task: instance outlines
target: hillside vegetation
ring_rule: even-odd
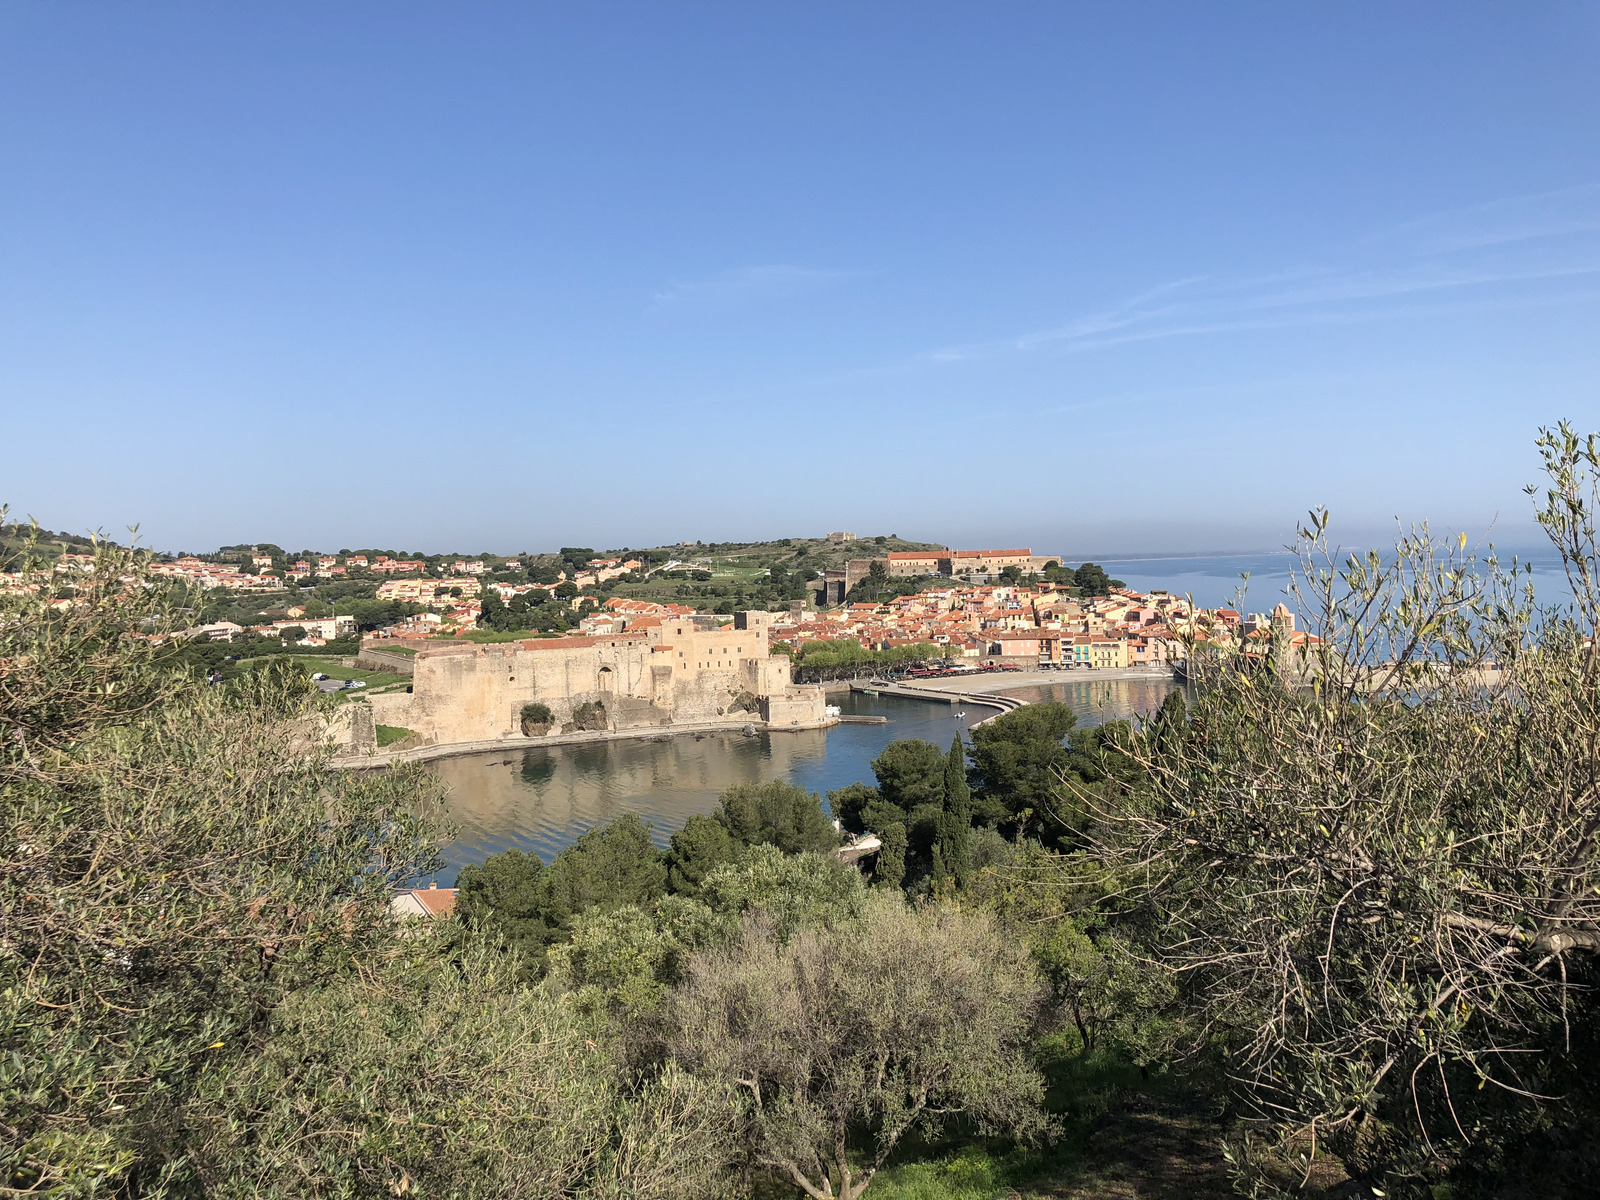
[[[676,557],[710,565],[714,572],[721,570],[732,572],[764,569],[777,564],[791,570],[799,566],[820,569],[842,569],[847,560],[880,557],[892,552],[947,549],[943,544],[908,541],[895,535],[858,537],[850,542],[831,543],[822,538],[784,538],[771,541],[747,543],[703,543],[663,548],[661,552],[670,552]]]
[[[30,523],[0,520],[0,570],[12,570],[16,562],[24,555],[35,557],[42,561],[53,562],[63,553],[90,553],[94,547],[94,540],[88,536],[57,532],[35,526]]]
[[[589,830],[550,862],[513,850],[461,871],[455,916],[418,925],[390,917],[394,889],[436,871],[448,828],[438,780],[415,770],[336,772],[318,733],[333,706],[283,654],[213,684],[159,635],[182,620],[137,553],[102,545],[95,573],[0,602],[0,1177],[9,1196],[780,1198],[1208,1197],[1447,1200],[1593,1195],[1600,1122],[1600,442],[1561,427],[1540,437],[1548,480],[1535,512],[1568,570],[1571,596],[1540,606],[1511,567],[1417,528],[1385,555],[1339,555],[1322,512],[1301,529],[1301,608],[1319,633],[1302,671],[1285,640],[1258,657],[1205,649],[1205,685],[1138,721],[1081,729],[1066,705],[1036,703],[1002,715],[947,747],[895,740],[871,764],[872,777],[823,797],[779,780],[733,787],[658,848],[637,817]],[[841,861],[834,821],[879,840],[863,871]]]

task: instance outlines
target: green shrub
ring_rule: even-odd
[[[567,728],[571,731],[604,731],[607,727],[607,714],[603,702],[584,702],[573,709],[572,716]]]
[[[614,1049],[577,1009],[544,990],[522,987],[514,962],[470,940],[458,954],[436,939],[421,938],[284,1003],[272,1016],[263,1052],[237,1078],[223,1101],[207,1178],[216,1196],[471,1196],[534,1200],[548,1196],[663,1199],[727,1195],[725,1166],[735,1151],[723,1084],[693,1078],[671,1067],[636,1083],[617,1069]]]
[[[521,732],[526,736],[541,736],[547,733],[554,720],[552,710],[543,703],[534,702],[523,705],[520,711]]]

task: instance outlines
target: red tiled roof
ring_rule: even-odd
[[[432,886],[428,888],[407,889],[405,893],[413,897],[431,917],[452,916],[455,906],[457,889]]]

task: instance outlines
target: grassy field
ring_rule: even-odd
[[[716,562],[709,567],[712,577],[711,582],[730,582],[744,584],[751,584],[767,577],[769,568],[734,562]]]
[[[413,735],[413,731],[405,728],[385,725],[376,725],[377,744],[380,749],[405,740]]]
[[[695,601],[692,591],[680,591],[685,585],[684,581],[654,577],[644,583],[634,584],[616,584],[611,587],[616,596],[660,603],[681,603],[693,605]],[[689,584],[690,589],[697,585]]]
[[[1049,1146],[1025,1147],[979,1139],[937,1146],[905,1145],[888,1167],[874,1179],[867,1194],[877,1200],[1210,1200],[1233,1196],[1220,1144],[1226,1128],[1219,1116],[1209,1110],[1203,1095],[1181,1077],[1153,1072],[1147,1079],[1135,1066],[1108,1056],[1078,1057],[1072,1037],[1047,1046],[1044,1065],[1050,1086],[1048,1104],[1059,1125]]]
[[[893,552],[942,548],[936,543],[911,541],[894,536],[870,537],[834,544],[820,538],[794,538],[754,543],[717,543],[652,550],[653,554],[670,554],[681,562],[674,572],[699,570],[711,574],[707,580],[673,579],[657,573],[644,582],[615,585],[615,595],[663,603],[686,603],[705,610],[729,599],[766,605],[774,600],[774,593],[762,594],[769,584],[771,569],[780,568],[789,589],[797,578],[812,579],[818,571],[841,569],[849,559],[880,558]]]
[[[343,667],[338,657],[295,655],[293,661],[312,673],[322,673],[335,680],[356,680],[367,684],[365,688],[337,693],[341,700],[392,689],[410,684],[410,677],[394,673],[374,672],[352,667]],[[241,662],[241,668],[255,665],[267,660],[256,659]]]

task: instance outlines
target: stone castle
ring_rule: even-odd
[[[523,736],[523,706],[541,703],[551,711],[553,733],[572,723],[579,709],[612,732],[670,726],[760,723],[771,729],[817,729],[828,722],[822,688],[792,684],[789,658],[771,653],[769,639],[770,613],[755,611],[736,614],[733,625],[720,628],[707,617],[681,616],[613,635],[531,639],[503,644],[461,644],[430,646],[416,651],[411,692],[374,695],[370,699],[376,723],[410,728],[424,745],[484,741]]]

